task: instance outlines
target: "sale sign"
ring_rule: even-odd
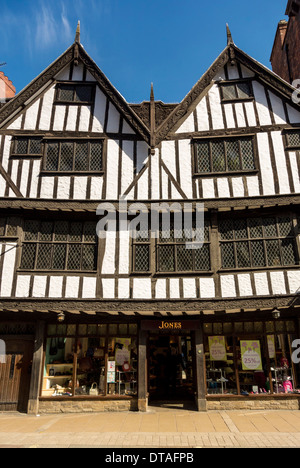
[[[242,340],[240,343],[241,348],[242,368],[244,370],[262,370],[262,363],[260,346],[260,342],[257,340]]]
[[[276,352],[275,345],[275,339],[274,335],[268,335],[267,338],[268,347],[269,357],[270,359],[274,359],[275,357]]]
[[[213,336],[208,338],[209,340],[210,360],[213,361],[227,361],[225,338],[224,336]]]

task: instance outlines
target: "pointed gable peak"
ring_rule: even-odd
[[[75,43],[80,43],[80,21],[78,21],[77,28],[76,27]]]
[[[227,43],[228,47],[229,45],[233,45],[234,43],[230,29],[228,23],[226,24],[227,38]]]

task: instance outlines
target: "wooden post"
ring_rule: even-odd
[[[27,411],[28,414],[38,414],[39,404],[39,394],[42,375],[43,371],[42,367],[43,363],[43,348],[45,328],[45,323],[46,322],[42,321],[37,322],[35,339],[32,366],[30,387],[28,404]]]
[[[202,323],[201,328],[195,331],[195,361],[196,383],[196,403],[198,411],[207,411],[206,392],[205,364],[204,344]]]
[[[147,331],[139,330],[138,358],[138,410],[143,412],[147,411],[148,402],[147,389]]]

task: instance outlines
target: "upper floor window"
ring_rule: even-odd
[[[44,166],[44,171],[65,172],[98,172],[103,170],[103,141],[99,140],[87,141],[83,140],[73,141],[69,140],[59,141],[52,141],[48,140],[46,146],[46,152]]]
[[[36,156],[42,156],[42,139],[37,137],[26,137],[21,136],[19,137],[15,137],[13,141],[12,148],[12,156],[20,156],[24,157],[25,156],[29,157]]]
[[[195,174],[233,172],[250,171],[255,169],[255,154],[254,139],[253,135],[248,137],[204,140],[196,141],[195,146]]]
[[[298,130],[289,130],[285,132],[286,142],[286,146],[296,149],[300,149],[300,129]]]
[[[45,221],[31,220],[25,221],[21,262],[20,269],[41,270],[91,271],[95,271],[97,266],[97,245],[96,224],[92,222]]]
[[[72,104],[91,104],[94,100],[94,94],[95,86],[91,84],[81,83],[73,84],[75,83],[61,83],[57,85],[56,92],[56,96],[55,100],[59,103]]]
[[[224,219],[220,221],[219,226],[221,247],[222,265],[224,269],[238,268],[267,267],[295,265],[297,263],[295,239],[293,224],[290,217],[275,217],[259,218],[237,219]]]
[[[17,218],[11,217],[0,218],[0,237],[15,237],[17,236],[17,232],[18,222]]]
[[[230,82],[220,83],[221,96],[222,102],[231,101],[253,99],[253,93],[252,86],[250,81],[238,81],[236,82]]]

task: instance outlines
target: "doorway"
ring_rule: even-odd
[[[12,411],[27,412],[27,408],[29,396],[31,369],[33,354],[33,345],[32,341],[24,340],[19,339],[15,340],[10,337],[5,340],[6,344],[6,356],[5,363],[0,363],[0,411]]]
[[[170,335],[157,332],[153,332],[149,335],[148,348],[148,385],[149,403],[154,402],[181,402],[194,400],[194,393],[195,389],[194,382],[194,375],[192,345],[192,339],[191,334]]]

